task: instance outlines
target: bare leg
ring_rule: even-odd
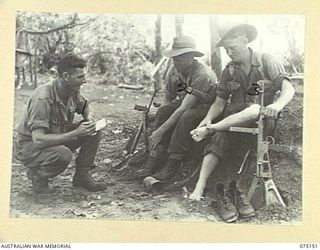
[[[219,159],[217,155],[211,153],[206,155],[205,156],[203,160],[199,176],[195,189],[189,198],[193,200],[201,200],[202,196],[203,196],[204,190],[206,186],[206,183],[211,174],[217,165],[219,161]]]
[[[229,116],[217,123],[209,125],[209,130],[213,130],[210,132],[223,131],[227,130],[233,126],[238,126],[245,125],[258,119],[260,110],[260,105],[254,104],[240,112]],[[198,181],[195,189],[189,198],[195,200],[200,200],[203,194],[206,184],[207,180],[217,165],[219,161],[219,159],[217,155],[210,153],[205,156],[203,160]],[[208,130],[204,127],[202,127],[191,131],[192,138],[196,141],[200,141],[207,136]]]

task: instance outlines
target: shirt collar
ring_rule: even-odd
[[[250,65],[253,66],[257,67],[261,66],[258,57],[259,59],[259,57],[258,53],[254,51],[249,47],[248,48],[250,52],[250,61],[251,61]],[[231,64],[239,65],[238,63],[231,61]]]
[[[254,66],[258,67],[261,66],[258,58],[258,53],[254,51],[249,47],[248,49],[250,50],[251,60],[251,65]]]
[[[179,73],[176,69],[176,71],[180,78],[186,81],[187,81],[191,78],[190,77],[194,72],[197,67],[198,61],[194,59],[194,60],[186,77],[181,73]]]
[[[54,100],[61,105],[66,108],[69,108],[71,104],[72,100],[72,96],[69,96],[67,101],[67,105],[65,105],[63,101],[59,95],[57,90],[57,86],[59,83],[59,79],[57,78],[53,80],[52,79],[53,90]]]

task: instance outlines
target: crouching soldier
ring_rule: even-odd
[[[86,83],[84,69],[86,64],[85,60],[75,54],[69,53],[64,56],[57,64],[58,77],[51,81],[38,87],[32,94],[28,102],[20,123],[17,128],[16,153],[16,158],[22,162],[27,169],[27,176],[31,180],[34,193],[40,193],[48,191],[48,179],[56,176],[60,174],[66,169],[72,158],[72,152],[76,149],[80,147],[79,155],[76,159],[76,171],[73,178],[73,187],[80,187],[92,192],[106,189],[106,184],[102,182],[98,182],[93,179],[89,173],[90,166],[93,164],[100,140],[101,136],[100,132],[95,130],[95,121],[93,120],[92,111],[88,102],[80,93],[81,86]],[[78,123],[73,123],[75,112],[83,115],[83,120]]]

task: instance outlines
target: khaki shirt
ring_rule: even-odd
[[[170,100],[177,98],[181,100],[186,96],[187,92],[185,91],[179,91],[179,84],[184,83],[187,88],[189,87],[191,94],[198,98],[198,104],[210,104],[214,101],[216,94],[217,78],[213,70],[204,64],[194,60],[193,64],[187,77],[185,77],[175,69],[173,65],[169,70],[165,82],[166,86],[165,90],[167,98]]]
[[[255,102],[255,96],[247,94],[252,92],[252,86],[262,79],[269,80],[268,85],[265,85],[264,98],[264,107],[272,103],[276,92],[281,89],[283,79],[290,80],[285,72],[283,65],[273,58],[272,56],[265,54],[260,55],[259,53],[252,51],[249,47],[251,55],[251,64],[248,76],[237,62],[230,62],[223,71],[221,76],[220,83],[217,89],[217,96],[223,99],[228,100],[228,104],[225,111],[225,116],[227,116],[241,111]]]
[[[81,96],[79,92],[69,97],[66,104],[62,101],[57,92],[58,79],[55,79],[48,83],[41,85],[34,91],[29,99],[21,120],[16,129],[22,141],[32,141],[32,131],[38,128],[42,128],[46,129],[46,132],[50,134],[61,134],[70,131],[72,126],[75,113],[81,114],[85,107],[86,99]]]

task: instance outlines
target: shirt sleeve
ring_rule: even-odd
[[[275,90],[280,90],[282,85],[283,80],[286,79],[289,81],[290,81],[290,79],[286,73],[284,67],[280,62],[270,55],[264,55],[264,56],[262,59],[268,75],[270,79],[274,84]]]
[[[190,85],[192,87],[192,91],[191,94],[195,96],[201,103],[207,103],[212,102],[214,98],[213,94],[213,92],[215,96],[216,79],[211,79],[209,75],[205,74],[201,74],[194,79],[193,80]]]
[[[50,114],[52,111],[51,105],[49,100],[47,99],[38,99],[32,102],[31,102],[28,108],[28,120],[27,125],[29,130],[32,132],[34,129],[41,128],[49,129],[50,127],[49,123],[50,119]]]
[[[176,82],[179,78],[178,79],[174,72],[173,66],[172,65],[170,69],[169,69],[167,74],[165,78],[165,89],[166,98],[170,100],[174,100],[177,96],[177,84]]]
[[[231,93],[228,89],[227,87],[227,83],[232,80],[232,78],[229,73],[228,67],[226,67],[223,71],[221,75],[220,82],[217,88],[217,96],[225,100],[228,100]]]

